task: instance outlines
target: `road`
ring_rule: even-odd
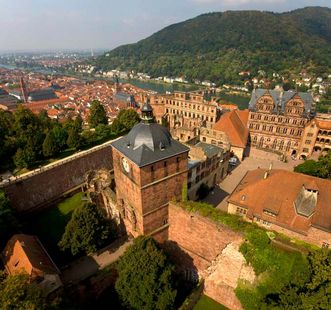
[[[64,284],[72,284],[77,283],[89,277],[118,260],[120,256],[124,254],[125,250],[132,244],[132,240],[119,239],[107,247],[103,249],[97,254],[85,256],[80,258],[72,263],[62,271],[61,278]]]

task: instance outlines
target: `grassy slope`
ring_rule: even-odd
[[[62,262],[66,260],[66,256],[60,252],[57,245],[60,240],[65,229],[66,225],[71,218],[72,213],[74,209],[80,206],[84,203],[82,200],[83,193],[80,192],[64,200],[60,203],[53,207],[48,208],[48,209],[35,214],[31,217],[29,219],[27,224],[30,230],[39,237],[41,241],[51,256],[57,263],[62,264]]]
[[[193,310],[225,310],[228,309],[224,306],[218,303],[212,299],[206,296],[207,295],[202,295],[198,302],[197,303],[194,307]]]
[[[302,254],[315,248],[314,246],[295,240],[290,241],[293,251],[286,251],[281,248],[275,246],[270,240],[268,235],[272,235],[285,244],[288,240],[281,235],[276,233],[271,233],[260,227],[255,224],[243,221],[241,217],[223,212],[206,203],[188,201],[184,203],[177,204],[190,212],[197,213],[214,221],[222,224],[236,231],[243,233],[246,241],[241,245],[240,250],[247,262],[251,265],[258,276],[257,280],[253,285],[243,282],[236,288],[236,294],[239,299],[246,310],[256,310],[265,309],[262,302],[267,295],[272,297],[273,293],[277,293],[281,288],[291,280],[303,277],[307,274],[307,262],[306,255]]]

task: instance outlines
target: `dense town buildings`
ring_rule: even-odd
[[[38,73],[24,73],[19,70],[11,70],[0,68],[0,80],[5,82],[0,85],[0,109],[6,110],[15,111],[20,102],[27,108],[31,109],[34,113],[38,113],[42,110],[46,110],[50,118],[61,120],[69,117],[74,118],[79,114],[86,124],[92,100],[99,100],[105,108],[110,124],[116,116],[119,110],[128,107],[137,108],[136,96],[138,99],[138,94],[144,94],[144,91],[129,84],[123,84],[117,85],[111,82],[96,80],[84,80],[72,77],[57,75],[49,75]]]

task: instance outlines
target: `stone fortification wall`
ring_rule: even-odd
[[[239,246],[243,242],[243,238],[241,234],[235,232],[224,226],[198,214],[189,212],[180,207],[170,203],[169,208],[169,239],[165,244],[179,268],[186,276],[191,277],[197,275],[205,279],[204,293],[208,296],[228,307],[230,309],[241,310],[242,307],[234,292],[239,279],[243,279],[251,282],[254,281],[255,275],[251,267],[247,266],[244,258],[239,251]]]
[[[112,169],[113,166],[112,153],[110,142],[104,144],[93,148],[89,150],[78,153],[64,159],[43,167],[39,168],[21,176],[5,182],[0,183],[0,189],[4,190],[10,199],[12,207],[21,212],[30,212],[46,206],[57,199],[67,192],[80,187],[84,181],[84,176],[88,171],[102,169],[100,168]]]

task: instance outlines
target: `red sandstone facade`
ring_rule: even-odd
[[[135,163],[115,149],[113,149],[113,157],[114,171],[116,183],[116,195],[118,207],[120,209],[127,232],[131,234],[135,237],[142,234],[150,234],[160,241],[164,241],[167,237],[168,219],[168,203],[173,199],[180,200],[183,184],[187,183],[188,152],[176,156],[165,159],[143,167],[138,167]],[[123,167],[123,158],[125,158],[130,168],[128,173]]]

